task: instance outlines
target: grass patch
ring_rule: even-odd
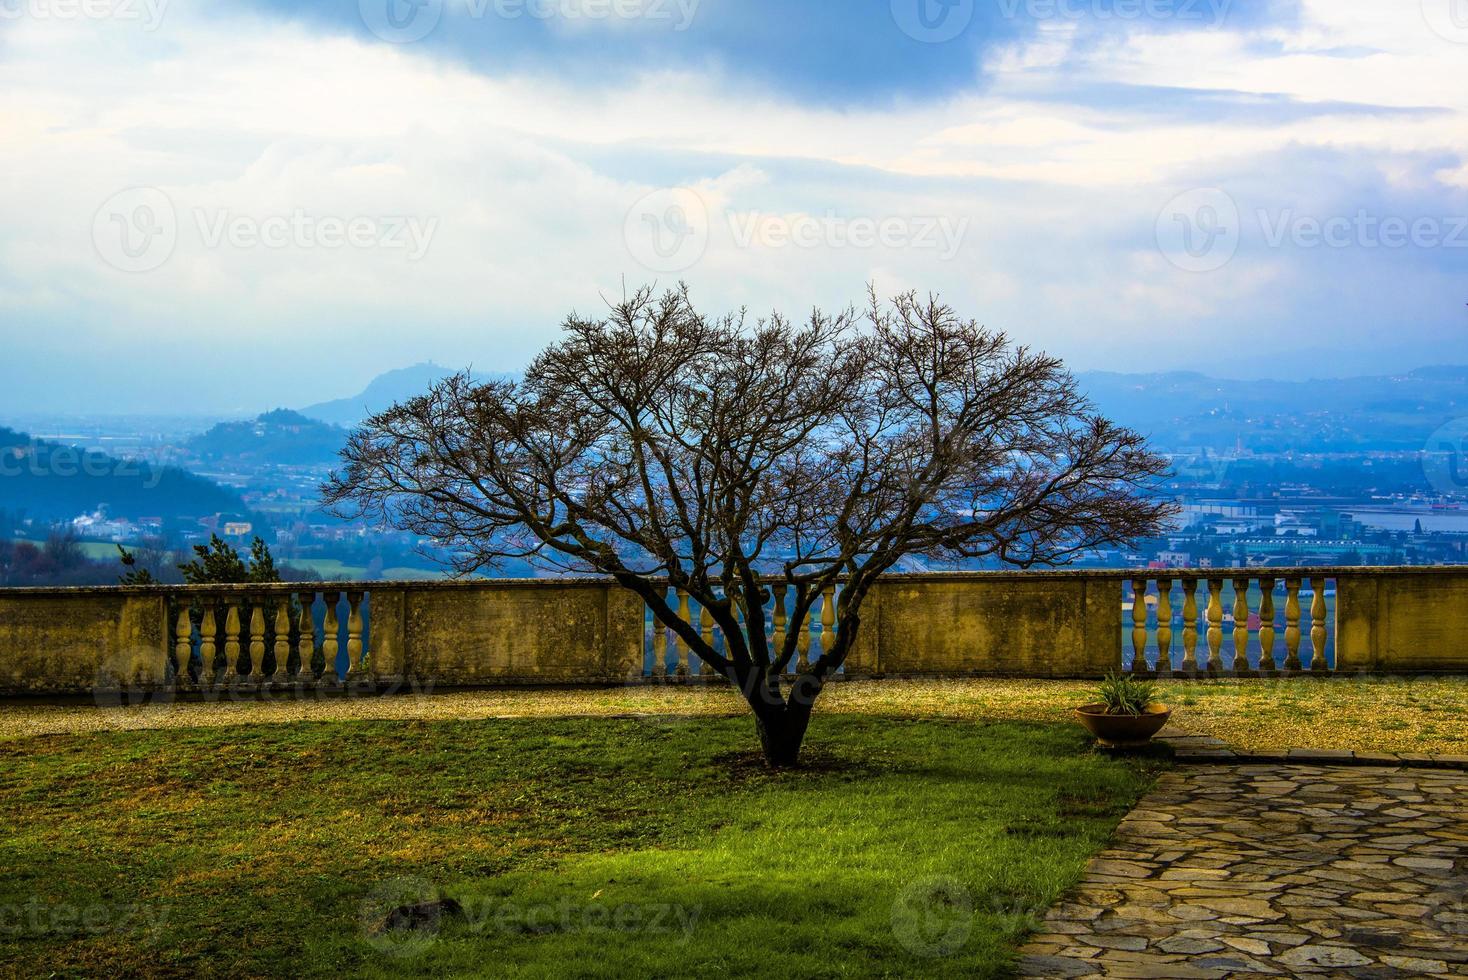
[[[10,827],[0,846],[3,966],[14,973],[185,975],[623,975],[1001,976],[1035,917],[1071,885],[1152,777],[1148,765],[1097,757],[1071,725],[829,716],[817,720],[808,771],[772,774],[756,760],[746,718],[542,719],[458,722],[330,722],[56,736],[0,743],[0,805]],[[367,932],[390,905],[440,894],[459,900],[467,918],[407,941]]]

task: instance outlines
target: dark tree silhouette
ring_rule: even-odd
[[[177,566],[186,584],[195,585],[207,584],[266,583],[278,583],[282,580],[266,543],[258,536],[253,539],[248,564],[233,547],[212,533],[209,545],[193,545],[195,557],[192,561]]]
[[[1011,343],[932,298],[903,295],[883,304],[872,293],[866,313],[813,314],[800,325],[777,314],[751,323],[744,314],[709,319],[695,310],[685,286],[657,297],[647,288],[613,306],[604,320],[569,316],[563,339],[535,358],[522,381],[474,382],[464,373],[365,421],[343,452],[345,466],[322,488],[326,502],[344,516],[372,516],[453,545],[455,569],[466,574],[514,557],[573,571],[605,574],[637,593],[703,662],[738,686],[753,709],[765,756],[775,766],[795,764],[818,695],[853,647],[865,598],[878,577],[906,556],[999,560],[1019,566],[1062,563],[1101,544],[1129,541],[1155,532],[1172,507],[1148,492],[1166,467],[1138,435],[1095,415],[1059,361]],[[812,606],[825,588],[840,581],[837,628],[817,659],[788,685],[783,680]],[[723,651],[714,650],[666,599],[668,584],[689,592],[726,637]],[[794,595],[783,643],[774,649],[762,613],[773,581]]]

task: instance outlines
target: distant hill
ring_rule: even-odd
[[[119,517],[159,517],[167,521],[190,520],[222,513],[244,513],[247,507],[236,493],[206,479],[173,467],[157,467],[145,461],[116,459],[104,453],[35,440],[11,429],[0,428],[0,509],[41,519],[60,520],[91,512],[105,504],[110,514]]]
[[[428,390],[434,383],[457,372],[431,363],[422,363],[411,367],[390,371],[374,378],[363,391],[354,396],[318,403],[299,410],[302,415],[339,426],[353,427],[368,416]]]
[[[1256,452],[1317,452],[1422,449],[1427,439],[1443,424],[1468,416],[1468,367],[1446,366],[1418,369],[1403,375],[1336,379],[1226,381],[1196,373],[1130,374],[1090,372],[1077,375],[1080,386],[1107,417],[1151,436],[1159,449],[1181,451],[1195,448],[1230,449],[1238,445]]]
[[[348,437],[347,429],[286,409],[279,409],[263,414],[253,420],[220,423],[186,442],[187,449],[199,455],[213,460],[230,459],[282,465],[309,465],[335,462]]]
[[[1381,450],[1419,450],[1440,426],[1468,415],[1468,366],[1439,366],[1419,369],[1402,375],[1351,378],[1231,381],[1193,372],[1144,374],[1085,372],[1077,375],[1081,387],[1106,416],[1149,435],[1160,450],[1179,452],[1197,449],[1230,450],[1238,446],[1256,452],[1343,452]],[[358,395],[301,409],[300,414],[346,427],[355,425],[368,415],[426,391],[433,383],[455,372],[429,362],[379,375]],[[1281,373],[1302,374],[1291,365],[1281,365]]]

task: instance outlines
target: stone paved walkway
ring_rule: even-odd
[[[1022,973],[1036,977],[1218,978],[1268,975],[1355,978],[1468,977],[1468,773],[1406,768],[1231,765],[1180,769],[1164,776],[1156,789],[1121,824],[1113,847],[1094,858],[1082,885],[1049,913],[1037,937],[1023,950]]]

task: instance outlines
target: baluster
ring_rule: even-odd
[[[730,639],[725,627],[720,623],[711,620],[714,639],[720,643],[724,656],[728,656]],[[724,607],[724,611],[734,619],[737,628],[739,617],[738,603],[730,597],[726,591],[718,596]]]
[[[797,655],[795,669],[795,673],[803,673],[809,670],[809,653],[812,641],[811,634],[815,624],[811,615],[812,609],[807,607],[805,618],[801,625],[797,645]]]
[[[670,641],[670,636],[674,635],[670,629],[664,625],[654,612],[652,620],[652,652],[653,656],[650,676],[654,678],[663,678],[666,673],[666,663],[667,645]],[[664,595],[659,597],[666,601],[666,589]]]
[[[824,657],[834,644],[834,635],[836,624],[836,586],[832,584],[826,588],[822,595],[821,626],[821,656]]]
[[[340,592],[323,592],[325,611],[323,641],[323,650],[324,660],[323,677],[332,680],[338,679],[337,670],[337,659],[339,648],[339,627],[338,606],[340,598]]]
[[[1260,578],[1261,597],[1259,614],[1261,620],[1259,633],[1260,651],[1258,669],[1261,674],[1271,674],[1275,671],[1274,650],[1276,632],[1275,623],[1274,589],[1276,580],[1272,578],[1266,579]]]
[[[315,649],[315,632],[312,612],[316,593],[304,591],[299,594],[300,609],[297,624],[298,629],[297,656],[299,660],[297,678],[301,684],[311,684],[314,680],[314,673],[312,665]]]
[[[347,638],[348,670],[347,682],[362,681],[367,673],[364,661],[364,649],[363,640],[364,622],[361,609],[364,596],[363,591],[348,591],[347,596],[348,605]]]
[[[274,651],[274,670],[267,680],[272,683],[284,683],[287,678],[287,664],[290,652],[290,594],[277,596],[275,604],[273,653]]]
[[[1210,674],[1223,671],[1220,653],[1222,644],[1222,622],[1223,612],[1221,598],[1222,578],[1210,578],[1207,583],[1209,598],[1207,609],[1207,618],[1208,622],[1207,639],[1209,654],[1207,670]]]
[[[249,662],[246,677],[252,680],[258,679],[262,671],[265,651],[265,639],[264,596],[251,596]]]
[[[658,621],[651,605],[645,602],[643,608],[643,645],[644,659],[651,650],[655,658],[656,639],[658,632]],[[643,672],[644,668],[640,666],[637,671],[639,675]]]
[[[749,614],[747,602],[742,591],[736,595],[733,612],[737,631],[747,647],[749,634],[748,630]]]
[[[201,664],[198,683],[201,688],[213,687],[215,675],[217,623],[215,617],[215,603],[213,599],[206,598],[201,600],[200,641]]]
[[[1181,669],[1187,673],[1198,673],[1199,665],[1196,659],[1198,636],[1197,624],[1198,620],[1197,595],[1198,581],[1184,579],[1183,636],[1184,656]]]
[[[1312,627],[1311,631],[1312,657],[1310,668],[1312,673],[1323,672],[1327,669],[1325,653],[1327,636],[1326,623],[1325,579],[1314,575],[1311,579],[1313,594],[1311,606]]]
[[[715,626],[712,614],[713,613],[700,609],[699,632],[701,638],[706,646],[713,650],[715,639]]]
[[[175,685],[180,686],[188,685],[190,681],[188,670],[192,652],[192,627],[188,602],[181,600],[175,626],[174,658],[175,662]]]
[[[1234,625],[1233,637],[1234,653],[1231,670],[1236,673],[1247,668],[1247,649],[1249,641],[1249,623],[1250,611],[1248,594],[1251,581],[1247,578],[1234,578],[1233,583],[1235,598],[1233,609]]]
[[[1173,637],[1171,595],[1174,581],[1170,578],[1157,580],[1158,596],[1157,619],[1157,642],[1158,652],[1156,664],[1156,672],[1164,674],[1171,673],[1172,667],[1171,653]]]
[[[225,624],[225,654],[226,660],[224,678],[224,684],[234,684],[238,679],[238,666],[241,650],[240,638],[241,630],[241,623],[238,600],[229,598]]]
[[[1285,611],[1285,642],[1287,655],[1283,670],[1296,673],[1303,668],[1299,656],[1299,650],[1301,642],[1301,610],[1299,598],[1301,578],[1286,578],[1287,597]]]
[[[773,586],[774,596],[773,629],[771,642],[772,656],[777,659],[782,651],[786,637],[787,616],[786,607],[786,594],[787,588],[784,582]]]
[[[1145,600],[1147,584],[1145,579],[1132,579],[1133,596],[1132,619],[1133,626],[1132,633],[1133,656],[1131,666],[1133,672],[1146,669],[1145,649],[1147,638],[1147,609]]]
[[[677,677],[687,677],[689,673],[689,648],[683,637],[675,632],[674,636],[675,672]],[[684,623],[691,622],[689,596],[686,590],[681,588],[677,590],[678,604],[678,614]]]
[[[705,626],[706,618],[706,611],[702,603],[691,604],[688,621],[695,632],[703,639],[712,634]]]

